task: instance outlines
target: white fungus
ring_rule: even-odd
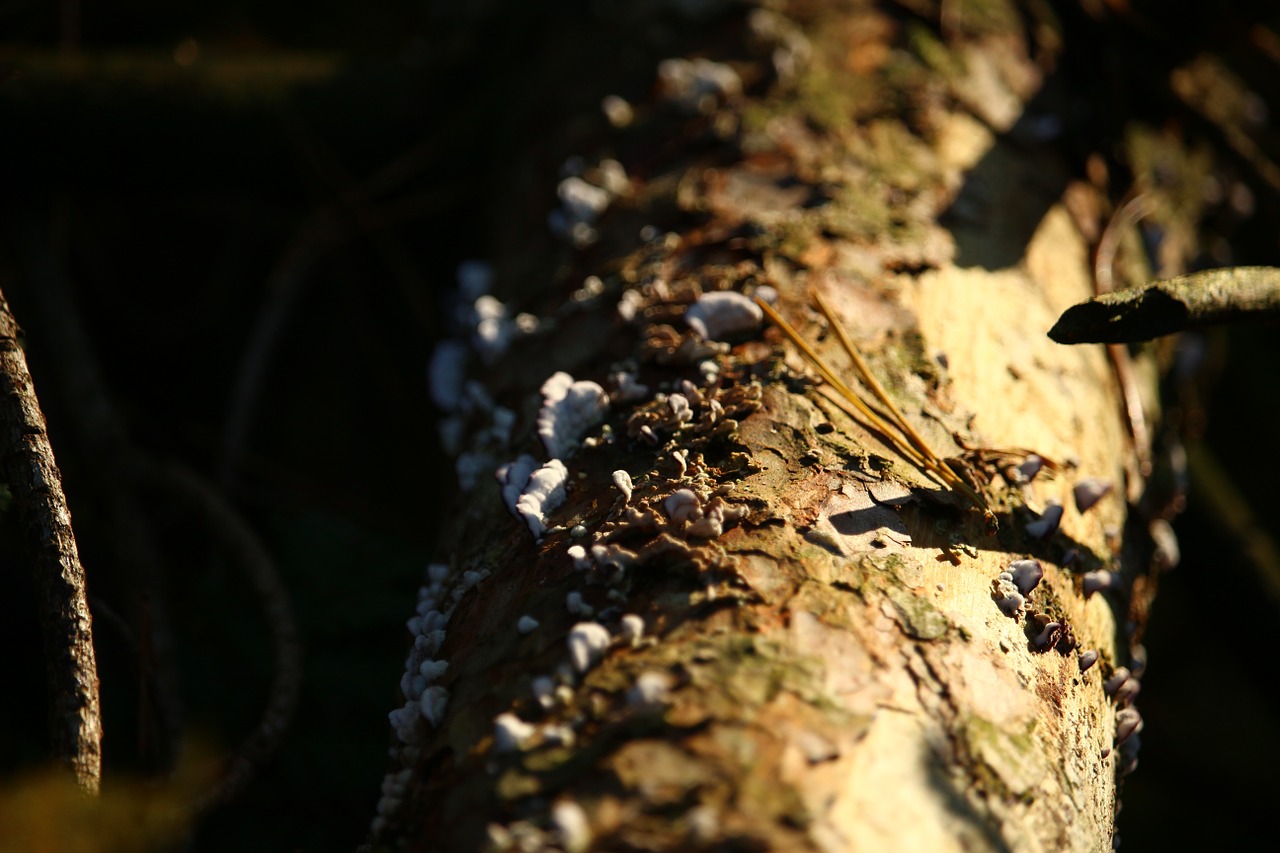
[[[419,704],[422,715],[432,726],[438,728],[443,719],[447,706],[449,694],[445,688],[437,686],[431,686],[424,690],[419,700]]]
[[[579,177],[573,176],[561,181],[557,188],[557,194],[567,215],[573,220],[589,223],[594,223],[598,216],[604,212],[610,201],[610,193],[605,189],[591,184]]]
[[[627,471],[620,469],[612,472],[612,481],[622,494],[624,503],[630,502],[633,491],[633,483],[631,478]]]
[[[635,614],[625,614],[620,621],[620,637],[627,643],[631,645],[636,645],[643,636],[645,625],[643,617]]]
[[[626,194],[630,187],[630,182],[624,167],[617,159],[607,158],[600,161],[598,165],[599,171],[599,182],[601,187],[612,196],[617,197]]]
[[[594,614],[594,609],[585,603],[580,592],[575,589],[566,594],[566,608],[570,614],[588,617]]]
[[[671,687],[671,677],[665,672],[654,670],[649,670],[640,674],[627,693],[627,701],[630,706],[638,708],[652,708],[662,705],[668,700]]]
[[[1077,508],[1080,513],[1086,512],[1112,491],[1113,485],[1110,481],[1098,478],[1090,478],[1079,481],[1073,488],[1073,495]]]
[[[457,339],[446,339],[438,342],[432,353],[428,368],[429,393],[433,403],[445,412],[456,412],[462,405],[467,363],[470,357],[470,353],[465,343]]]
[[[1122,744],[1131,737],[1141,732],[1144,726],[1141,716],[1137,710],[1131,707],[1125,707],[1116,712],[1116,745]]]
[[[456,279],[459,292],[464,300],[471,302],[490,291],[494,277],[494,271],[492,266],[489,262],[477,260],[469,260],[459,264],[456,271]]]
[[[610,633],[604,626],[594,622],[583,622],[575,625],[571,630],[566,640],[572,665],[578,673],[584,673],[602,658],[610,643]]]
[[[498,715],[494,720],[493,751],[498,754],[509,753],[519,750],[524,742],[531,738],[536,731],[536,727],[519,719],[515,714],[507,712]]]
[[[532,473],[540,467],[536,458],[527,454],[523,454],[517,459],[498,468],[495,472],[495,476],[501,487],[501,492],[504,502],[512,514],[517,518],[521,517],[517,506],[520,496],[528,484]]]
[[[517,623],[517,630],[522,635],[527,635],[537,629],[540,625],[539,621],[532,617],[526,614],[521,616]]]
[[[1047,537],[1057,530],[1059,524],[1063,514],[1063,508],[1058,503],[1049,503],[1043,512],[1037,520],[1028,524],[1024,528],[1028,535],[1034,538],[1041,539]]]
[[[475,300],[473,304],[474,325],[472,337],[472,345],[485,364],[492,364],[506,352],[510,345],[515,324],[508,318],[506,306],[491,295],[484,295]]]
[[[554,706],[555,702],[555,683],[553,679],[547,676],[538,676],[533,679],[531,683],[531,691],[540,706],[548,710]]]
[[[1023,596],[1029,595],[1038,585],[1044,574],[1042,566],[1038,560],[1030,559],[1012,562],[1009,567],[1009,572],[1013,581]]]
[[[620,403],[635,402],[649,397],[650,387],[637,381],[635,374],[627,371],[618,371],[610,374],[610,380],[616,389],[613,394],[613,401]],[[628,291],[629,294],[637,291]]]
[[[493,463],[492,457],[486,453],[466,451],[459,454],[455,462],[455,471],[460,489],[464,492],[472,491],[486,472],[492,469]]]
[[[416,738],[416,725],[421,716],[420,706],[418,702],[410,700],[405,702],[404,707],[393,710],[389,714],[389,721],[399,741],[405,744],[412,743]]]
[[[566,853],[582,853],[590,847],[592,838],[588,817],[580,805],[570,800],[558,800],[551,809],[551,822],[555,829],[560,845]]]
[[[608,398],[601,386],[595,382],[584,380],[575,382],[569,374],[562,371],[554,373],[542,386],[543,405],[537,417],[537,432],[551,459],[565,458],[576,448],[583,433],[603,419],[608,407]]]
[[[608,95],[601,101],[601,108],[608,121],[613,127],[621,129],[630,125],[634,118],[634,111],[631,105],[622,97],[615,95]]]
[[[1117,667],[1112,676],[1103,683],[1103,692],[1109,696],[1114,696],[1121,686],[1130,679],[1131,675],[1129,669],[1125,667]]]
[[[1110,591],[1118,588],[1118,576],[1114,572],[1107,570],[1096,570],[1085,573],[1082,577],[1082,591],[1087,598],[1098,592]]]
[[[993,597],[1002,613],[1007,616],[1016,618],[1025,603],[1025,598],[1020,591],[1010,572],[1001,572],[993,584]]]
[[[663,508],[668,518],[677,523],[688,521],[692,522],[702,517],[701,503],[696,493],[689,489],[681,489],[674,492],[663,501]]]
[[[701,295],[684,313],[685,322],[706,341],[720,341],[726,336],[753,331],[763,323],[763,312],[754,301],[742,294],[734,291],[719,291]]]
[[[568,478],[567,468],[558,458],[551,461],[537,469],[529,478],[527,483],[516,503],[516,511],[524,519],[535,539],[540,538],[547,528],[547,514],[558,507],[564,502],[566,495],[565,485]]]
[[[441,660],[424,660],[420,666],[420,673],[428,684],[437,680],[446,672],[449,662]]]
[[[692,113],[709,113],[713,111],[718,101],[739,94],[742,89],[741,79],[733,67],[704,58],[689,60],[681,58],[673,58],[660,62],[658,74],[665,96],[686,111]]]
[[[585,547],[581,545],[572,545],[567,550],[567,554],[571,558],[575,571],[585,571],[591,568],[592,560],[588,555]]]

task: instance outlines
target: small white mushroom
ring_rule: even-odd
[[[585,622],[574,625],[566,639],[571,663],[578,673],[584,673],[602,658],[608,648],[611,636],[607,628],[595,622]]]
[[[612,481],[615,486],[622,494],[624,503],[628,503],[633,493],[633,483],[631,478],[627,471],[620,469],[612,472]]]
[[[1131,705],[1136,698],[1141,689],[1141,681],[1137,678],[1131,675],[1114,692],[1113,697],[1119,707]]]
[[[424,690],[419,700],[419,704],[422,716],[434,727],[438,728],[444,716],[447,706],[449,694],[445,688],[437,686],[432,686]]]
[[[1063,513],[1063,508],[1058,503],[1049,503],[1043,512],[1037,520],[1028,524],[1024,528],[1029,536],[1039,539],[1045,538],[1057,530]]]
[[[1037,560],[1029,559],[1014,561],[1008,569],[1013,581],[1023,596],[1029,595],[1036,587],[1043,577],[1044,573],[1041,563]]]
[[[592,561],[587,552],[585,547],[581,545],[572,545],[567,550],[567,554],[571,559],[573,566],[576,571],[585,571],[591,567]]]
[[[641,616],[634,614],[625,614],[620,621],[620,636],[624,642],[634,646],[638,643],[643,636],[645,625],[644,620]]]
[[[571,747],[576,742],[576,736],[573,729],[569,725],[559,724],[543,725],[540,731],[542,740],[546,745]]]
[[[1087,478],[1077,483],[1073,489],[1073,495],[1077,508],[1080,513],[1086,512],[1113,490],[1113,485],[1110,481],[1099,478]]]
[[[664,95],[688,112],[710,114],[720,99],[738,95],[742,89],[742,79],[731,66],[704,58],[687,59],[681,58],[662,60],[658,68],[658,75]]]
[[[1043,467],[1044,461],[1041,457],[1035,454],[1030,454],[1015,470],[1019,478],[1021,483],[1027,483],[1033,480]]]
[[[1127,707],[1116,712],[1116,745],[1122,744],[1131,737],[1142,731],[1144,724],[1140,714],[1135,708]]]
[[[583,601],[581,592],[574,590],[566,594],[566,608],[570,614],[589,617],[594,613],[594,609]]]
[[[531,683],[531,690],[536,700],[541,707],[548,710],[554,706],[555,702],[554,694],[556,685],[553,679],[547,676],[538,676],[533,679]]]
[[[443,660],[425,660],[421,664],[419,669],[420,673],[428,683],[433,682],[437,680],[444,675],[448,666],[448,662]]]
[[[613,127],[621,129],[630,125],[634,118],[634,111],[629,102],[617,95],[608,95],[601,101],[601,108],[608,121]]]
[[[519,719],[515,714],[507,712],[498,715],[494,721],[493,751],[498,754],[513,752],[519,750],[524,742],[534,735],[536,727]]]
[[[1114,696],[1119,689],[1130,677],[1130,671],[1125,667],[1117,667],[1112,676],[1104,682],[1103,687],[1104,693],[1109,696]]]
[[[549,512],[563,504],[566,496],[567,468],[560,460],[555,458],[533,472],[516,503],[516,510],[525,521],[535,539],[540,538],[546,530],[546,517]]]
[[[566,853],[584,853],[590,846],[593,839],[587,814],[580,805],[570,800],[558,800],[551,809],[551,821],[556,831],[560,845]]]
[[[565,213],[571,221],[584,222],[588,224],[594,223],[598,216],[603,213],[610,203],[610,193],[605,189],[595,186],[575,175],[562,180],[557,188],[557,194],[561,201]]]
[[[635,402],[647,398],[650,393],[650,387],[637,381],[635,374],[624,371],[619,371],[610,375],[610,380],[615,389],[612,395],[613,401],[619,403]],[[627,295],[636,294],[638,299],[638,291],[631,290],[624,293],[623,299],[619,304],[619,311],[623,311],[623,307],[627,302]]]
[[[608,407],[608,397],[601,386],[594,382],[585,380],[576,381],[567,373],[560,371],[552,375],[541,387],[543,403],[536,420],[537,433],[551,459],[559,459],[571,454],[578,445],[584,432],[602,420]]]
[[[1082,577],[1082,591],[1087,598],[1098,592],[1114,590],[1118,587],[1118,574],[1108,570],[1096,570],[1085,573]]]
[[[677,478],[684,478],[688,470],[688,451],[685,449],[673,450],[672,457],[678,465]]]
[[[517,623],[517,630],[522,635],[527,635],[537,629],[540,625],[539,621],[527,614],[521,616]]]
[[[763,312],[754,301],[742,294],[734,291],[719,291],[701,295],[686,311],[684,317],[686,324],[705,340],[718,342],[727,336],[753,331],[763,323]]]
[[[696,493],[689,489],[681,489],[674,492],[663,501],[664,513],[674,522],[692,522],[702,517],[701,503]]]
[[[672,679],[665,671],[649,670],[640,674],[627,693],[627,701],[630,706],[637,708],[654,708],[666,703],[669,697]]]
[[[1014,582],[1012,574],[1008,572],[1002,572],[992,583],[993,591],[992,596],[1002,613],[1009,617],[1016,618],[1025,603],[1025,599]]]

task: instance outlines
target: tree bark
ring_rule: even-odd
[[[1117,382],[1102,348],[1056,346],[1045,335],[1062,310],[1093,295],[1091,252],[1107,203],[1101,188],[1072,178],[1066,152],[1029,124],[1028,103],[1045,96],[1046,76],[1067,46],[1057,21],[997,3],[931,18],[932,5],[794,5],[786,11],[758,9],[707,43],[713,65],[663,67],[655,95],[635,107],[635,123],[607,138],[630,177],[622,186],[591,156],[581,178],[612,200],[607,212],[558,209],[572,246],[558,255],[552,297],[523,253],[498,263],[502,293],[541,315],[489,364],[473,356],[471,392],[440,394],[455,423],[471,426],[459,472],[558,454],[567,471],[567,495],[536,530],[482,476],[446,519],[446,545],[421,594],[388,774],[369,846],[415,849],[1110,850],[1119,776],[1136,765],[1136,679],[1122,686],[1149,585],[1145,525],[1129,515],[1133,447]],[[975,474],[1001,525],[993,536],[967,500],[915,468],[884,436],[836,406],[792,347],[760,321],[717,330],[702,294],[726,291],[768,298],[831,365],[849,365],[808,294],[823,294],[907,418],[942,455],[989,467]],[[592,418],[590,386],[574,386],[588,402],[569,420],[543,382],[557,370],[601,386],[608,408]],[[1018,560],[1039,560],[1045,576],[1019,606],[1000,574]],[[1072,488],[1086,478],[1115,486],[1095,507],[1078,510]],[[1060,524],[1038,536],[1034,523],[1053,502],[1064,508]],[[1034,454],[1047,466],[1027,483],[1014,469]],[[505,468],[511,500],[532,488]],[[682,89],[684,71],[702,82]]]
[[[30,564],[38,600],[42,644],[47,666],[50,741],[53,755],[69,769],[78,788],[96,796],[101,782],[101,724],[98,676],[86,584],[59,472],[20,342],[21,332],[4,295],[0,292],[0,422],[3,426],[2,468],[22,527],[22,544]]]

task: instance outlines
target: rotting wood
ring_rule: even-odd
[[[599,160],[586,162],[599,204],[577,214],[576,248],[560,258],[562,298],[535,331],[475,377],[517,423],[512,442],[496,437],[499,409],[474,401],[450,414],[475,428],[464,467],[546,457],[532,434],[545,378],[560,369],[609,389],[610,408],[570,457],[563,502],[545,501],[548,530],[536,542],[483,479],[456,509],[442,553],[422,589],[388,772],[369,846],[411,849],[678,849],[1111,850],[1118,778],[1136,763],[1125,588],[1147,571],[1140,531],[1128,537],[1122,488],[1083,514],[1070,501],[1077,477],[1123,482],[1128,443],[1114,384],[1100,351],[1057,347],[1043,335],[1056,316],[1093,292],[1089,244],[1063,202],[1069,172],[1058,153],[1001,139],[1043,82],[1042,60],[1059,39],[1032,46],[1016,10],[942,39],[916,19],[863,2],[751,15],[751,47],[720,47],[706,80],[777,78],[767,92],[708,82],[695,101],[646,104],[634,133],[663,139],[622,189],[605,191]],[[882,437],[834,407],[772,329],[738,330],[705,342],[683,318],[706,291],[764,298],[830,364],[838,346],[808,300],[818,290],[925,443],[960,457],[970,448],[1027,448],[1062,463],[1055,478],[998,470],[990,503],[1001,522],[998,536]],[[998,175],[977,211],[959,203],[978,173]],[[1021,560],[1037,560],[1045,576],[1036,586],[1001,574]],[[529,297],[540,285],[507,271],[506,296]],[[1026,529],[1056,502],[1062,522],[1036,536]],[[1085,595],[1086,578],[1111,584],[1109,592]],[[962,267],[968,253],[1006,263]],[[654,223],[637,242],[634,223]]]
[[[44,654],[46,659],[51,744],[54,757],[68,766],[78,786],[89,793],[98,792],[101,776],[101,727],[98,680],[90,614],[86,596],[85,573],[81,565],[60,476],[20,341],[21,332],[5,298],[0,292],[0,422],[3,426],[3,469],[22,525],[24,549],[34,578]]]

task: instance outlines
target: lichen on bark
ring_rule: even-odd
[[[567,461],[571,488],[538,542],[482,487],[457,508],[444,548],[451,570],[443,658],[449,709],[397,756],[412,773],[402,804],[387,809],[373,842],[419,849],[890,849],[1109,850],[1119,752],[1112,752],[1114,706],[1100,682],[1127,659],[1113,599],[1082,596],[1079,573],[1103,567],[1133,572],[1121,547],[1126,508],[1115,496],[1084,515],[1069,503],[1075,477],[1123,478],[1126,434],[1105,361],[1099,353],[1054,347],[1043,335],[1058,312],[1090,291],[1089,244],[1062,202],[1065,178],[1016,187],[978,185],[1000,173],[1066,175],[1052,152],[1023,150],[998,139],[1042,81],[1048,23],[1033,20],[1041,41],[1029,45],[1018,14],[975,15],[961,32],[922,38],[920,21],[870,3],[796,4],[791,20],[775,9],[753,11],[745,44],[717,43],[746,86],[691,114],[657,102],[648,108],[637,138],[668,140],[631,164],[632,184],[600,222],[597,246],[562,256],[557,284],[566,295],[589,273],[602,278],[598,299],[561,302],[553,318],[494,369],[503,403],[521,414],[510,456],[531,449],[538,382],[557,369],[605,384],[624,371],[650,390],[634,401],[615,391],[609,416]],[[1001,519],[994,537],[966,501],[917,470],[883,437],[834,405],[774,330],[761,327],[711,345],[688,328],[681,314],[705,291],[767,295],[776,291],[776,306],[832,364],[844,358],[806,294],[820,289],[908,417],[943,456],[996,460],[981,479]],[[1012,618],[997,607],[991,584],[1016,559],[1039,559],[1046,575]],[[582,621],[603,624],[614,640],[590,666],[571,665],[565,639]],[[508,713],[533,727],[515,748],[498,750],[494,719]],[[1068,507],[1059,530],[1039,539],[1023,530],[1052,501]],[[1009,468],[1035,452],[1057,473],[1022,484]],[[643,618],[644,638],[620,639],[626,614]],[[1076,651],[1098,649],[1103,665],[1082,673]],[[649,216],[652,227],[638,243],[621,228]],[[635,484],[628,501],[612,483],[618,469]],[[1006,260],[987,268],[961,265],[970,255]],[[960,203],[985,193],[999,211]],[[537,629],[516,631],[521,615],[533,615]],[[682,521],[673,506],[697,507]]]

